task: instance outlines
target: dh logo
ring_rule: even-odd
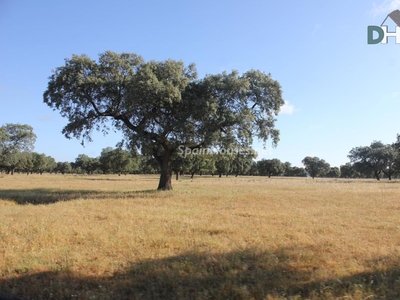
[[[400,44],[400,12],[399,10],[395,10],[388,15],[383,22],[380,27],[378,26],[368,26],[368,44],[379,44],[377,43],[387,44],[388,42],[388,37],[392,36],[395,37],[396,43],[396,44]],[[389,32],[387,26],[383,26],[383,25],[389,16],[396,24],[396,28],[395,32]],[[378,35],[375,39],[374,37],[374,31]]]

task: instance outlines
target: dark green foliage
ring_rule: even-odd
[[[306,172],[314,179],[316,177],[321,177],[328,173],[330,170],[330,165],[324,160],[317,157],[312,157],[306,156],[302,161],[305,167]]]
[[[53,170],[57,173],[58,172],[64,175],[65,174],[67,174],[72,173],[73,169],[71,165],[71,163],[67,162],[57,162],[56,168]]]
[[[290,162],[285,162],[284,164],[283,162],[284,172],[284,176],[293,177],[306,177],[307,175],[307,173],[304,168],[296,167],[297,166],[292,167]]]
[[[64,60],[66,65],[56,68],[49,80],[48,87],[44,94],[44,102],[55,110],[59,110],[62,116],[69,120],[62,132],[67,138],[74,137],[91,141],[91,132],[96,129],[106,133],[112,127],[123,132],[126,140],[131,148],[140,148],[143,154],[151,155],[158,161],[161,171],[161,175],[158,189],[166,190],[172,189],[171,180],[172,171],[171,157],[180,145],[191,147],[208,147],[214,143],[229,140],[233,143],[245,146],[251,145],[254,136],[264,141],[271,138],[274,145],[279,141],[279,131],[275,129],[275,117],[284,103],[279,83],[260,71],[252,70],[240,75],[236,72],[210,75],[201,80],[196,80],[197,74],[194,65],[185,66],[181,61],[168,60],[161,62],[154,61],[146,62],[138,55],[127,53],[118,54],[108,51],[100,55],[98,62],[92,60],[85,55],[77,56]]]
[[[80,154],[76,159],[74,165],[75,168],[79,168],[84,172],[87,174],[92,174],[96,172],[99,168],[100,166],[100,162],[98,158],[93,158],[88,156],[84,154]]]
[[[280,160],[278,159],[261,159],[263,160],[257,162],[259,175],[271,177],[272,176],[279,176],[283,174],[285,170],[284,166]]]
[[[341,165],[340,168],[340,177],[343,178],[353,178],[357,177],[357,173],[352,164],[350,163],[346,163],[345,165]]]
[[[104,173],[115,173],[121,175],[121,174],[132,173],[139,171],[139,158],[137,154],[132,154],[131,152],[119,148],[115,149],[109,147],[102,150],[99,160],[99,166]]]
[[[26,169],[27,168],[32,169],[30,159],[26,158],[28,154],[22,154],[20,152],[27,153],[33,150],[35,141],[36,141],[36,136],[33,132],[33,128],[29,125],[13,124],[10,123],[0,127],[0,168],[5,169],[9,173],[13,174],[18,165],[22,168]]]
[[[337,167],[331,167],[329,171],[327,172],[325,176],[329,178],[339,178],[340,176],[340,169]]]
[[[397,169],[399,158],[399,152],[396,148],[396,144],[390,145],[386,145],[379,141],[373,141],[370,146],[364,146],[353,148],[350,152],[348,156],[350,160],[355,166],[358,171],[363,174],[367,174],[372,172],[374,176],[379,181],[381,173],[384,173],[390,180]]]

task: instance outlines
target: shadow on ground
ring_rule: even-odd
[[[117,178],[113,178],[89,177],[79,177],[79,180],[100,181],[117,181],[115,182],[122,181],[127,181],[134,182],[132,179],[132,178],[121,175],[121,176]],[[156,177],[152,178],[141,178],[140,181],[149,181],[158,182],[160,178]]]
[[[128,191],[124,192],[118,191],[80,190],[56,189],[36,188],[38,189],[10,189],[0,190],[0,200],[9,200],[21,205],[26,204],[31,204],[35,205],[44,204],[50,204],[62,201],[67,201],[81,199],[107,199],[112,198],[112,199],[147,198],[152,198],[169,195],[169,193],[162,192],[155,190],[148,190]]]
[[[31,274],[27,271],[12,278],[0,279],[0,294],[12,295],[28,299],[173,299],[334,299],[341,297],[352,299],[400,299],[400,269],[398,265],[388,269],[346,277],[323,280],[316,280],[316,268],[299,263],[306,248],[297,249],[281,249],[271,252],[261,252],[255,249],[249,249],[227,253],[200,253],[192,252],[167,258],[144,261],[133,264],[120,272],[102,277],[82,277],[67,268],[61,270]]]

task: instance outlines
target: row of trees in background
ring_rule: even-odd
[[[290,162],[282,162],[278,159],[263,159],[255,161],[256,155],[255,151],[235,152],[228,154],[199,153],[195,151],[183,155],[176,153],[172,156],[171,165],[177,180],[181,174],[188,174],[192,177],[196,174],[200,175],[207,174],[222,176],[235,175],[283,176],[300,177],[310,176],[313,178],[317,177],[340,178],[375,178],[379,180],[382,176],[390,179],[400,176],[400,135],[394,144],[384,144],[378,141],[372,142],[370,146],[365,146],[353,148],[348,156],[351,161],[339,167],[332,167],[324,160],[317,157],[305,157],[302,162],[305,168],[292,166]],[[74,162],[57,162],[53,157],[33,152],[36,137],[31,126],[18,124],[7,124],[0,127],[0,170],[9,174],[14,174],[14,172],[35,173],[41,174],[45,172],[51,173],[100,174],[156,174],[160,172],[160,165],[152,156],[142,155],[135,150],[129,151],[119,148],[114,149],[110,147],[103,149],[99,157],[90,157],[85,154],[78,155]]]

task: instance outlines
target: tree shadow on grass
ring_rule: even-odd
[[[126,192],[116,191],[83,190],[55,189],[36,188],[38,189],[16,189],[0,190],[0,200],[9,200],[21,205],[28,204],[38,205],[41,204],[50,204],[62,201],[67,201],[81,199],[92,199],[96,200],[103,199],[120,199],[143,198],[154,198],[162,196],[160,195],[168,196],[169,193],[162,192],[155,190],[149,190],[127,191]]]
[[[228,253],[190,252],[171,257],[132,263],[128,268],[109,276],[97,277],[84,277],[71,271],[71,266],[55,271],[29,274],[29,270],[7,279],[0,279],[0,293],[22,297],[26,299],[165,299],[177,300],[182,299],[334,299],[347,296],[351,299],[400,299],[400,269],[399,264],[388,269],[367,273],[356,274],[352,276],[322,280],[315,273],[315,268],[301,264],[306,247],[292,249],[279,249],[275,251],[260,251],[252,248]]]
[[[113,178],[91,177],[79,177],[79,180],[98,181],[135,181],[135,179],[130,177],[126,177],[125,175],[122,175],[117,178]],[[140,178],[140,181],[159,181],[159,177],[152,177],[150,178]]]

